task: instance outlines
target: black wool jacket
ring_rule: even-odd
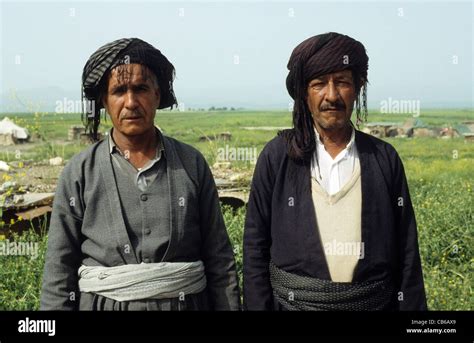
[[[331,280],[323,248],[318,232],[315,211],[311,194],[310,166],[293,162],[288,156],[286,143],[283,137],[278,136],[267,144],[258,159],[253,178],[245,223],[243,254],[244,298],[244,308],[248,310],[270,310],[281,309],[281,305],[275,302],[269,276],[269,262],[290,273],[322,279]],[[390,278],[395,288],[391,306],[391,310],[427,310],[426,299],[417,236],[416,222],[403,165],[398,154],[391,145],[379,139],[356,130],[355,140],[360,159],[362,200],[361,225],[365,257],[359,260],[354,273],[353,282],[375,281]]]

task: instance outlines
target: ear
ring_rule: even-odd
[[[102,97],[98,100],[100,101],[103,108],[105,109],[106,113],[109,113],[108,108],[107,99],[107,95],[103,96],[100,96]]]
[[[161,94],[159,86],[158,85],[155,89],[156,104],[156,108],[157,110],[161,102]]]
[[[103,77],[99,83],[99,89],[98,102],[107,112],[108,114],[108,106],[107,102],[108,98],[108,87],[109,81],[111,74],[109,71],[107,74],[103,76]]]

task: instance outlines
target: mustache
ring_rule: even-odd
[[[320,111],[335,110],[345,110],[346,108],[345,104],[341,101],[337,101],[336,103],[330,104],[322,104],[320,107]]]
[[[129,111],[124,112],[120,114],[120,118],[121,120],[133,118],[137,118],[144,117],[144,116],[140,110],[135,110],[131,112]]]

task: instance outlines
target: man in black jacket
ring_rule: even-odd
[[[244,307],[248,310],[426,310],[426,300],[417,237],[416,223],[403,166],[398,154],[391,145],[355,129],[350,119],[355,105],[358,125],[367,115],[366,94],[368,59],[363,45],[350,37],[336,33],[328,33],[309,38],[295,48],[288,63],[287,89],[294,100],[293,119],[294,129],[282,131],[265,147],[259,158],[253,179],[245,225],[244,242]]]

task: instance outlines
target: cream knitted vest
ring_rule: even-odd
[[[355,268],[359,259],[364,257],[364,250],[361,241],[361,207],[362,203],[360,169],[360,164],[356,163],[352,177],[336,194],[329,195],[314,178],[311,178],[312,186],[312,196],[315,209],[317,224],[317,229],[320,236],[331,278],[335,282],[351,282],[352,280]]]

